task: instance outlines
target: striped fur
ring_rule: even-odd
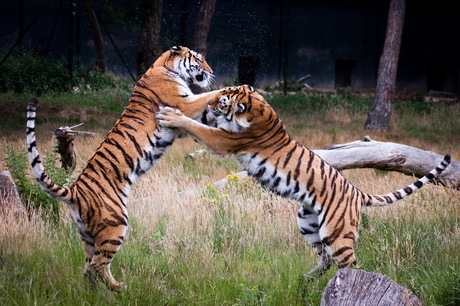
[[[27,140],[30,162],[39,185],[51,196],[68,204],[72,219],[76,226],[83,242],[86,253],[85,275],[92,283],[98,276],[107,284],[110,289],[117,290],[124,288],[124,284],[116,281],[111,274],[110,267],[113,258],[119,249],[126,235],[128,223],[127,200],[132,186],[138,177],[150,169],[171,145],[175,138],[175,132],[169,128],[159,127],[156,114],[160,106],[166,105],[179,109],[190,117],[200,117],[207,108],[209,102],[218,99],[219,91],[215,91],[198,95],[193,94],[189,86],[207,87],[212,76],[212,71],[202,56],[184,47],[173,47],[157,60],[134,87],[129,103],[119,119],[82,171],[75,183],[67,188],[57,186],[46,172],[40,158],[36,143],[35,130],[36,108],[39,100],[34,99],[28,104],[27,119]]]
[[[313,247],[321,258],[319,264],[308,273],[308,277],[318,277],[328,269],[334,261],[341,267],[348,267],[356,264],[354,245],[357,239],[362,207],[388,205],[407,196],[442,173],[450,163],[450,156],[446,155],[443,161],[427,175],[410,185],[384,195],[368,195],[351,184],[334,168],[309,149],[289,137],[283,124],[274,111],[264,99],[248,85],[226,89],[221,98],[210,105],[211,110],[216,116],[217,128],[210,127],[194,121],[171,108],[162,108],[158,115],[161,126],[178,127],[184,130],[209,149],[220,155],[235,156],[245,169],[266,188],[282,196],[297,200],[301,203],[297,218],[299,228],[306,241]]]

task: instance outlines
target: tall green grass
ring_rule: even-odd
[[[320,279],[309,283],[303,282],[301,276],[316,264],[317,258],[303,242],[295,223],[297,203],[285,200],[266,192],[252,182],[235,181],[223,190],[208,186],[201,189],[187,189],[189,182],[180,181],[180,171],[172,171],[171,176],[164,172],[149,175],[136,188],[136,194],[130,203],[131,223],[128,239],[113,262],[113,270],[116,277],[127,282],[129,287],[126,291],[118,294],[107,291],[103,286],[95,289],[88,286],[82,276],[84,253],[71,222],[65,219],[56,227],[34,216],[30,220],[22,218],[19,225],[15,216],[9,216],[1,226],[0,255],[2,266],[0,277],[0,300],[4,305],[43,304],[79,305],[84,304],[229,304],[246,305],[250,304],[277,305],[284,303],[296,305],[318,305],[324,286],[336,271],[335,267]],[[459,277],[460,261],[458,254],[460,243],[458,192],[430,185],[420,201],[421,193],[394,207],[368,209],[369,225],[362,229],[357,249],[357,255],[362,269],[382,273],[410,289],[421,298],[426,305],[456,305],[459,301]],[[156,182],[160,177],[171,185],[161,187]]]
[[[37,96],[42,104],[66,107],[92,108],[99,111],[103,111],[121,113],[128,102],[131,92],[128,83],[125,87],[108,88],[97,90],[83,90],[79,92],[70,91],[68,92],[45,92],[39,95],[30,92],[24,93],[16,93],[11,91],[0,93],[0,101],[11,101],[11,103],[19,101],[26,102],[30,101],[31,98]]]
[[[11,145],[7,145],[4,150],[4,159],[6,167],[10,172],[23,202],[28,204],[27,207],[29,211],[39,211],[43,212],[43,216],[55,220],[59,218],[59,202],[46,194],[38,185],[35,178],[29,171],[29,161],[26,146],[20,146],[17,150]],[[66,170],[60,167],[57,162],[61,158],[57,152],[57,146],[55,143],[51,152],[43,156],[43,164],[51,178],[55,183],[61,186],[70,185],[73,181],[72,174],[73,170]]]
[[[318,305],[324,288],[337,269],[333,268],[319,279],[308,283],[301,276],[316,265],[318,257],[303,241],[296,224],[297,202],[286,200],[264,190],[254,182],[230,176],[228,185],[220,190],[211,183],[240,170],[235,162],[208,154],[186,159],[186,154],[202,147],[188,139],[179,139],[155,167],[135,184],[128,205],[130,224],[127,238],[113,262],[112,269],[116,279],[127,283],[129,289],[120,293],[109,292],[104,286],[92,289],[83,278],[84,251],[64,204],[60,205],[60,220],[56,223],[43,221],[40,210],[27,217],[9,214],[1,216],[0,231],[0,305],[54,304],[61,305],[103,305],[112,304],[133,305],[196,304],[277,305],[281,304],[304,305]],[[460,301],[460,199],[458,191],[438,186],[430,185],[404,200],[389,207],[365,209],[365,216],[356,250],[360,269],[384,274],[412,291],[427,305],[458,305]],[[298,95],[285,97],[269,96],[269,101],[280,115],[294,137],[312,148],[330,145],[335,141],[351,141],[365,134],[362,126],[370,100],[357,97],[338,97],[331,95]],[[442,152],[449,151],[457,160],[460,155],[459,144],[451,144],[450,139],[456,139],[458,105],[428,105],[429,111],[405,113],[404,108],[395,110],[392,129],[388,132],[372,135],[379,140],[394,140]],[[369,170],[348,170],[343,175],[364,191],[380,194],[411,183],[413,178],[399,174]],[[77,139],[78,161],[83,165],[103,138],[99,135],[94,139]],[[417,122],[419,127],[426,126],[428,132],[412,133],[406,127]],[[429,131],[429,127],[445,132],[441,135]],[[42,150],[52,145],[39,143]],[[447,116],[439,121],[438,114]],[[453,126],[444,127],[444,121]]]

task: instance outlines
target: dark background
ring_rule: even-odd
[[[244,60],[255,63],[255,85],[270,84],[282,79],[285,72],[288,80],[295,80],[310,73],[309,85],[321,88],[330,89],[347,86],[358,89],[375,87],[379,59],[384,42],[389,1],[334,1],[326,0],[318,1],[296,0],[275,1],[259,0],[255,1],[217,0],[215,13],[208,38],[208,62],[214,70],[218,82],[228,81],[234,83],[238,75],[238,62]],[[398,71],[398,91],[431,91],[460,92],[460,79],[459,14],[454,1],[408,0]],[[32,23],[25,35],[22,45],[25,50],[32,48],[56,58],[70,58],[75,63],[92,64],[95,52],[83,7],[79,1],[59,0],[24,0],[24,9],[20,8],[20,0],[5,0],[0,2],[0,49],[4,54],[17,42],[22,11],[24,30]],[[136,62],[139,49],[140,23],[142,14],[140,0],[113,0],[108,7],[102,1],[94,0],[93,4],[100,22],[108,31],[102,30],[106,47],[108,70],[118,74],[136,75]],[[176,44],[190,46],[200,1],[184,0],[164,0],[162,28],[163,51]],[[128,63],[129,71],[123,64],[110,41],[109,34],[123,59]]]

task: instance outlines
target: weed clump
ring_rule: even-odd
[[[29,174],[29,162],[26,149],[22,147],[17,150],[11,145],[5,147],[5,161],[6,167],[10,172],[14,180],[18,190],[19,195],[29,211],[42,212],[51,219],[58,220],[59,214],[59,202],[55,199],[48,196],[39,186],[36,182]],[[52,151],[46,155],[43,161],[43,165],[53,181],[62,186],[67,185],[72,181],[71,176],[73,171],[60,168],[56,163],[59,158],[56,145]]]

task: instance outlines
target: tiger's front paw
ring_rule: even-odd
[[[170,127],[168,128],[177,127],[181,127],[181,126],[187,119],[191,120],[190,119],[183,115],[180,110],[169,107],[160,107],[159,111],[156,116],[158,120],[159,125],[163,127]]]
[[[221,89],[218,94],[217,97],[217,99],[211,103],[209,104],[211,105],[220,102],[224,99],[228,99],[229,96],[239,92],[238,91],[240,90],[240,86],[232,86],[230,87],[226,87]]]
[[[240,88],[242,87],[240,86],[230,86],[223,88],[223,91],[234,91],[239,89]]]
[[[253,87],[249,85],[241,85],[239,86],[235,86],[227,87],[223,88],[220,92],[220,97],[225,96],[235,95],[244,94],[249,94],[255,91]]]
[[[228,86],[230,87],[226,87],[220,90],[220,95],[226,95],[237,92],[240,88],[240,86]]]

